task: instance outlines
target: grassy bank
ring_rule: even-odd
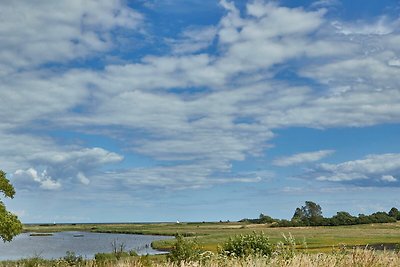
[[[143,234],[160,235],[174,235],[178,233],[185,236],[196,237],[197,241],[205,250],[216,251],[218,245],[224,242],[231,236],[239,234],[245,234],[253,232],[263,232],[270,237],[272,243],[275,243],[282,239],[282,234],[286,234],[290,233],[299,241],[305,240],[309,251],[314,252],[330,252],[332,248],[344,245],[349,246],[364,246],[368,245],[379,248],[381,244],[387,244],[388,248],[400,243],[400,223],[358,225],[350,226],[320,227],[292,227],[272,228],[268,225],[261,224],[229,223],[155,223],[153,224],[87,224],[65,225],[47,225],[43,226],[35,225],[25,225],[24,231],[40,233],[41,232],[48,233],[62,231],[84,231],[114,233]],[[170,249],[174,240],[166,240],[164,241],[157,241],[153,243],[154,248],[161,249]]]
[[[391,267],[400,266],[400,254],[392,251],[377,251],[365,249],[353,249],[355,250],[318,254],[298,253],[291,257],[287,257],[287,255],[276,255],[270,258],[258,257],[250,257],[238,259],[221,257],[214,255],[204,261],[173,263],[162,260],[152,259],[147,256],[126,258],[117,261],[99,262],[92,260],[87,260],[80,262],[70,262],[61,259],[49,261],[37,259],[32,259],[10,262],[0,262],[0,266],[8,267],[15,266],[34,266],[38,267],[57,266],[71,266],[94,267],[98,266],[109,267],[115,266],[124,267],[221,267],[310,267],[314,266],[325,267],[329,267],[333,266],[340,267]]]

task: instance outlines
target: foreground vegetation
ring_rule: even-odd
[[[334,249],[329,253],[309,253],[306,251],[299,251],[289,244],[282,244],[266,254],[253,252],[239,256],[228,255],[222,252],[219,253],[203,252],[198,259],[177,260],[145,256],[137,256],[123,257],[118,259],[98,260],[85,260],[80,257],[70,253],[64,258],[57,260],[45,260],[38,258],[27,259],[18,261],[1,262],[0,266],[8,267],[15,266],[32,266],[41,267],[56,266],[65,267],[69,266],[96,267],[106,267],[110,266],[129,267],[217,267],[279,267],[283,266],[290,267],[309,267],[313,266],[328,267],[334,266],[341,267],[389,267],[400,266],[400,253],[395,251],[378,251],[365,248],[357,248],[349,250],[344,247]]]

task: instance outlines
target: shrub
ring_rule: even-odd
[[[41,266],[45,264],[46,264],[46,260],[38,256],[34,256],[34,257],[22,260],[22,265],[28,267],[34,267]]]
[[[174,245],[171,251],[170,252],[167,256],[168,260],[172,261],[173,262],[183,262],[196,261],[200,260],[201,256],[201,252],[202,252],[196,240],[186,239],[185,240],[183,236],[179,234],[175,236],[176,240]]]
[[[74,253],[76,252],[68,251],[66,252],[66,256],[63,257],[63,260],[67,262],[70,266],[75,265],[76,265],[83,262],[83,258],[82,256],[78,256]]]
[[[221,253],[222,253],[228,256],[237,257],[246,257],[251,255],[258,256],[271,256],[273,249],[268,237],[262,233],[257,234],[255,231],[251,234],[244,235],[240,235],[233,237],[229,238],[229,240],[222,246]]]
[[[131,250],[129,251],[128,252],[129,256],[133,256],[131,257],[136,256],[134,257],[139,256],[137,252],[135,250]]]

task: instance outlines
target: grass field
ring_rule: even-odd
[[[272,228],[268,225],[237,223],[155,223],[151,224],[87,224],[65,225],[49,225],[45,226],[33,225],[25,225],[24,231],[41,233],[64,231],[85,231],[115,233],[146,234],[159,235],[174,235],[178,233],[192,238],[196,238],[199,243],[205,250],[216,251],[218,244],[222,244],[231,236],[261,231],[270,237],[271,242],[275,243],[282,240],[282,234],[288,235],[290,233],[296,240],[300,249],[306,248],[300,244],[306,243],[308,252],[330,252],[334,249],[344,245],[348,247],[369,245],[370,247],[379,248],[382,243],[389,249],[395,248],[400,242],[400,223],[357,225],[352,226],[318,227]],[[173,245],[173,240],[154,242],[153,247],[159,249],[168,249]]]

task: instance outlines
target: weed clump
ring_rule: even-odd
[[[176,241],[172,249],[168,255],[167,254],[167,259],[172,262],[181,262],[200,261],[202,252],[201,248],[195,239],[184,239],[183,235],[178,234],[175,236],[176,240]]]
[[[224,243],[220,249],[220,253],[232,257],[241,258],[251,256],[262,256],[271,257],[273,250],[273,246],[270,241],[268,236],[266,236],[263,232],[259,233],[254,232],[251,234],[244,235],[240,235],[233,237],[229,238],[229,240],[225,243]]]

